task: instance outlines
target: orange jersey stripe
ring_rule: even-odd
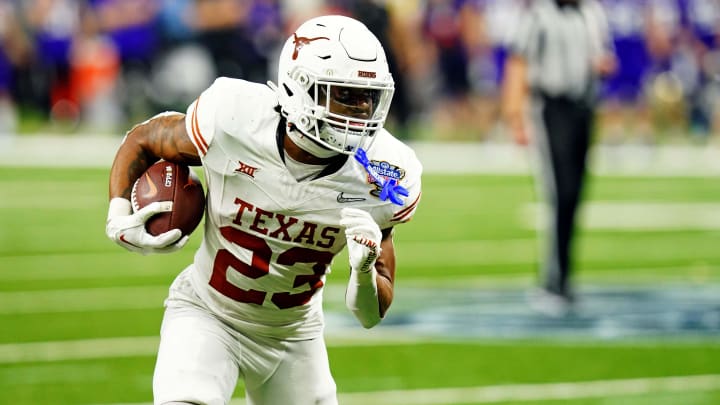
[[[391,221],[404,221],[414,210],[419,202],[421,196],[421,192],[417,197],[410,205],[403,209],[399,211],[392,217]]]
[[[197,101],[196,101],[192,116],[192,134],[195,142],[200,150],[203,154],[203,155],[207,153],[208,145],[201,133],[199,126],[197,115],[198,109],[199,107],[200,97],[198,97]]]

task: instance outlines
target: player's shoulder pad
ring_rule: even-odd
[[[204,156],[218,131],[223,131],[228,134],[244,133],[243,126],[255,125],[265,117],[274,118],[278,115],[273,111],[277,103],[277,98],[274,92],[266,85],[243,80],[224,77],[219,77],[188,107],[186,119],[186,128],[201,155]]]
[[[413,216],[418,206],[421,195],[421,179],[423,167],[415,152],[411,147],[394,137],[387,131],[383,129],[378,133],[378,137],[373,144],[367,154],[371,165],[383,178],[394,179],[407,190],[409,195],[402,198],[404,205],[396,205],[388,201],[388,212],[382,227],[387,227],[409,221]]]

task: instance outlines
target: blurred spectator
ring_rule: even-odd
[[[16,123],[14,107],[14,103],[11,96],[12,76],[12,66],[10,61],[5,52],[0,47],[0,136],[13,133],[16,127]],[[0,17],[0,21],[2,21],[2,17]]]
[[[117,88],[123,92],[121,95],[127,120],[136,120],[144,116],[151,107],[147,92],[149,85],[148,79],[151,69],[159,50],[160,40],[158,29],[158,19],[160,7],[159,0],[87,0],[95,14],[99,29],[110,38],[119,53],[121,68],[121,83]]]
[[[180,111],[194,99],[197,94],[209,86],[217,75],[213,58],[208,49],[198,43],[195,25],[196,11],[196,0],[161,0],[158,15],[158,34],[162,45],[154,61],[150,75],[149,97],[154,108],[152,112],[169,110]]]
[[[649,9],[647,0],[628,1],[624,0],[603,0],[618,62],[618,69],[604,84],[601,95],[604,101],[601,106],[600,124],[603,129],[603,138],[613,144],[622,143],[627,140],[649,142],[651,135],[650,118],[645,94],[646,86],[645,80],[651,67],[651,62],[646,43]]]
[[[15,99],[18,93],[17,79],[18,73],[29,65],[32,51],[31,45],[25,32],[20,25],[20,11],[12,0],[0,0],[0,138],[15,133],[17,126],[17,116]]]
[[[481,23],[481,17],[470,0],[429,0],[424,11],[422,42],[431,47],[436,63],[438,83],[433,83],[438,86],[432,118],[433,126],[437,126],[436,134],[440,136],[461,136],[473,131],[468,127],[476,117],[470,94],[469,62],[471,53],[476,46],[480,46],[480,32],[476,29]],[[471,138],[476,138],[480,135],[471,133]]]
[[[673,31],[679,22],[674,0],[650,0],[649,5],[647,34],[646,42],[651,58],[651,68],[646,79],[648,83],[647,98],[650,107],[653,131],[656,136],[663,136],[668,133],[680,132],[686,121],[684,91],[682,84],[671,68],[674,49]]]
[[[266,50],[274,48],[282,34],[281,25],[279,4],[275,1],[223,0],[196,0],[194,27],[198,34],[199,43],[207,49],[212,56],[218,75],[254,81],[264,81],[268,79],[268,57]]]
[[[718,41],[720,32],[720,3],[716,0],[681,0],[681,27],[687,34],[686,41],[697,66],[697,84],[689,94],[689,106],[690,128],[691,133],[705,138],[711,134],[713,111],[716,107],[718,101],[710,91],[718,79],[718,72],[713,60],[717,55],[719,45]]]
[[[194,39],[195,34],[193,29],[194,7],[195,0],[160,0],[160,4],[158,14],[158,27],[161,45],[161,52],[169,48],[181,45]]]
[[[83,9],[81,24],[72,44],[70,58],[70,83],[72,98],[77,102],[80,109],[81,122],[87,129],[104,132],[113,132],[119,129],[125,122],[117,86],[121,75],[121,64],[119,51],[114,42],[109,39],[99,28],[96,16],[90,8]]]
[[[474,46],[470,48],[470,56],[468,69],[471,101],[474,106],[473,121],[476,127],[475,129],[484,139],[492,136],[499,117],[499,99],[504,66],[507,55],[507,50],[510,28],[516,25],[523,8],[526,7],[526,0],[473,0],[471,3],[481,17],[478,21],[475,35]]]
[[[33,94],[33,99],[37,101],[42,111],[48,113],[53,120],[68,122],[75,124],[79,118],[79,108],[76,100],[70,89],[70,53],[73,39],[79,27],[81,18],[81,2],[74,0],[31,0],[24,3],[25,18],[33,34],[35,51],[35,62],[30,72]]]
[[[281,15],[285,23],[286,30],[286,34],[290,34],[303,22],[309,18],[325,14],[326,8],[326,0],[281,0],[280,3]]]
[[[421,41],[422,5],[420,0],[384,0],[389,19],[387,31],[387,38],[382,41],[389,41],[385,48],[387,52],[391,52],[394,60],[390,67],[394,77],[400,77],[400,85],[396,79],[396,85],[400,87],[397,103],[394,99],[391,109],[388,125],[396,136],[402,138],[410,138],[415,137],[416,126],[427,109],[432,97],[426,84],[426,79],[430,73],[429,67],[434,63],[431,59],[424,43]]]
[[[168,48],[162,52],[154,64],[150,79],[149,96],[153,103],[155,112],[169,110],[177,111],[193,100],[193,95],[198,95],[198,89],[201,91],[209,86],[217,76],[215,66],[211,55],[206,48],[191,42],[176,45]]]
[[[720,4],[715,0],[652,0],[650,37],[649,44],[655,60],[655,71],[651,79],[653,84],[651,94],[658,110],[657,117],[668,117],[668,105],[680,110],[680,114],[669,116],[675,120],[662,119],[657,127],[664,127],[676,120],[684,124],[677,132],[684,133],[688,130],[693,134],[703,138],[710,135],[712,126],[711,121],[718,102],[714,92],[717,75],[715,60],[718,44],[718,33],[720,29]]]
[[[401,137],[423,136],[438,139],[489,139],[498,125],[498,95],[507,52],[506,40],[522,9],[536,0],[20,0],[0,0],[0,45],[0,115],[7,124],[15,109],[24,117],[38,116],[59,122],[87,124],[89,131],[115,127],[118,121],[136,121],[137,117],[187,104],[189,98],[216,76],[239,77],[257,82],[276,78],[275,67],[267,63],[279,50],[279,43],[300,21],[321,14],[336,13],[354,16],[367,24],[385,45],[397,88],[388,125]],[[601,0],[608,14],[619,62],[619,72],[603,88],[602,128],[605,140],[618,143],[628,140],[650,139],[649,133],[694,133],[699,140],[720,131],[720,0]]]

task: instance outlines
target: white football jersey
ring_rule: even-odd
[[[369,212],[382,229],[411,220],[421,195],[421,165],[413,151],[382,129],[366,155],[380,176],[395,179],[410,192],[402,207],[379,199],[379,186],[352,156],[333,173],[309,181],[297,182],[286,167],[278,134],[281,117],[275,108],[278,104],[276,94],[268,86],[236,79],[220,78],[189,106],[186,118],[187,131],[201,156],[206,177],[207,203],[203,241],[195,256],[192,284],[200,299],[221,319],[241,328],[251,328],[256,333],[290,339],[306,339],[322,333],[322,289],[333,258],[346,244],[343,228],[339,225],[341,208],[357,207]]]

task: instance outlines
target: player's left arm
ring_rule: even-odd
[[[382,231],[371,215],[366,211],[355,208],[346,208],[341,211],[341,218],[340,223],[345,229],[350,267],[350,274],[345,299],[346,305],[365,328],[371,328],[381,321],[392,301],[395,270],[395,257],[392,239],[392,227]]]
[[[382,229],[381,252],[375,263],[378,305],[380,319],[384,317],[393,300],[394,294],[394,287],[396,264],[396,260],[393,236],[393,228]]]
[[[411,149],[404,147],[395,147],[396,155],[386,158],[391,162],[390,166],[400,174],[400,184],[408,191],[402,205],[388,203],[374,211],[374,218],[369,212],[354,208],[346,208],[342,210],[340,224],[344,226],[351,269],[350,278],[346,292],[346,305],[365,328],[370,328],[379,323],[387,312],[394,298],[394,284],[396,272],[396,258],[393,238],[395,226],[410,221],[416,212],[421,196],[421,182],[422,166]],[[384,160],[381,156],[376,159]]]
[[[394,298],[394,285],[396,270],[396,261],[395,248],[393,239],[394,229],[393,225],[385,223],[382,230],[378,224],[368,212],[354,208],[346,208],[341,211],[341,219],[340,224],[344,226],[350,264],[350,276],[346,293],[346,305],[365,328],[371,328],[380,322],[388,310]],[[414,202],[395,214],[391,223],[401,223],[410,219],[419,199],[419,194]]]

